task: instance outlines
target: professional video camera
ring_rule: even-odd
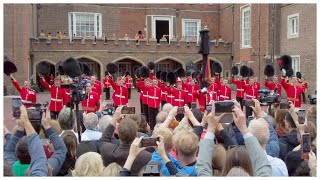
[[[280,95],[274,93],[277,91],[277,87],[273,90],[275,91],[271,91],[267,89],[262,89],[258,90],[258,93],[260,93],[259,100],[260,103],[265,103],[270,104],[275,103],[279,103],[281,102],[281,98]]]
[[[76,103],[77,104],[81,102],[82,101],[87,99],[87,94],[85,90],[87,81],[83,80],[79,80],[79,78],[78,77],[72,78],[68,76],[62,75],[62,79],[63,85],[62,83],[61,88],[70,88],[70,99],[72,103]],[[66,79],[68,80],[65,80]]]

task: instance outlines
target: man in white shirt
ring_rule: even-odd
[[[99,130],[98,127],[99,122],[98,117],[95,113],[89,113],[84,116],[83,123],[86,129],[81,135],[81,141],[92,141],[99,140],[101,138],[102,134]]]

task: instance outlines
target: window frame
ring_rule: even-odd
[[[186,39],[185,35],[186,35],[185,27],[185,23],[188,22],[196,22],[197,24],[197,32],[196,41],[198,44],[199,40],[200,34],[199,32],[201,28],[201,19],[182,19],[182,36]]]
[[[102,37],[102,13],[83,12],[82,12],[69,12],[68,15],[68,20],[69,36],[73,38],[73,34],[76,34],[74,37],[76,38],[80,38],[82,36],[77,36],[76,32],[76,16],[79,15],[94,15],[94,32],[98,39]],[[99,22],[99,32],[97,29],[97,25]],[[97,17],[99,17],[99,21],[98,23]],[[72,16],[72,20],[71,18]],[[91,36],[90,37],[91,39]]]
[[[299,13],[294,13],[296,14],[292,14],[287,17],[287,39],[298,38],[299,36]],[[296,32],[294,33],[290,31],[292,27],[293,26],[290,26],[292,18],[293,19],[297,19],[296,22]]]
[[[241,40],[241,49],[249,48],[253,47],[251,45],[251,4],[246,4],[248,5],[241,6],[240,9],[241,16],[240,17],[241,26],[240,30],[241,29],[240,33],[242,34],[240,34]],[[243,29],[244,25],[244,14],[246,11],[250,11],[249,20],[249,44],[247,45],[244,44],[244,27]]]
[[[296,72],[301,72],[301,60],[300,55],[291,55],[292,61],[292,69],[294,70],[294,74],[296,74]],[[295,60],[297,57],[299,61],[297,68],[298,66],[298,69],[296,69],[296,67],[295,63],[296,65]]]

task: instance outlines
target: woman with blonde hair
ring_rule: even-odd
[[[221,176],[223,175],[224,169],[226,162],[226,151],[223,145],[219,144],[215,144],[217,145],[214,145],[213,150],[214,151],[212,159],[212,163],[213,175],[216,176]]]
[[[111,176],[113,177],[120,176],[120,172],[122,168],[121,166],[114,162],[114,163],[109,164],[106,168],[104,168],[102,176]]]
[[[102,159],[100,154],[99,154],[95,152],[87,152],[79,157],[76,162],[74,170],[72,170],[72,176],[101,176],[103,173],[104,168]]]

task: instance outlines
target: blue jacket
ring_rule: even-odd
[[[185,166],[181,168],[180,166],[180,162],[173,157],[172,155],[168,154],[168,157],[170,160],[174,165],[177,169],[179,173],[180,172],[186,174],[190,176],[196,176],[196,172],[195,165],[191,166]],[[161,172],[163,175],[164,176],[171,176],[167,168],[165,163],[162,159],[160,155],[156,151],[154,152],[153,153],[150,161],[160,161],[162,165]]]
[[[266,116],[265,121],[266,119],[266,121],[269,125],[270,136],[269,139],[268,143],[266,147],[266,151],[268,155],[274,157],[279,158],[280,150],[279,144],[279,140],[276,132],[271,123],[270,124],[269,116]]]
[[[44,151],[43,146],[38,134],[34,133],[29,136],[28,137],[28,150],[31,158],[30,167],[30,176],[48,176],[48,168],[47,159]]]

